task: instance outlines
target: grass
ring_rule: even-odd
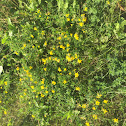
[[[125,14],[125,8],[126,2],[117,0],[106,1],[94,0],[92,2],[88,0],[86,1],[66,0],[56,1],[52,0],[48,1],[32,0],[34,1],[26,0],[18,0],[12,1],[1,1],[0,4],[4,9],[0,10],[1,15],[0,44],[0,66],[3,66],[3,70],[0,76],[0,108],[1,106],[0,114],[1,118],[0,121],[3,126],[49,126],[47,125],[56,126],[68,125],[75,126],[125,126],[126,117],[125,108],[126,101],[125,100],[126,91],[125,86],[126,80],[125,41],[126,36],[125,31],[126,21],[124,16]]]

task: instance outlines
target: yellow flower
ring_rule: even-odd
[[[97,115],[93,114],[93,118],[96,119],[97,119]]]
[[[86,121],[85,125],[88,126],[90,126],[90,124]]]
[[[37,29],[35,26],[34,28],[35,32]]]
[[[47,46],[47,41],[45,41],[44,46]]]
[[[38,10],[37,13],[40,13],[40,10]]]
[[[66,67],[65,69],[64,67],[64,71],[67,71]]]
[[[31,69],[32,69],[32,66],[28,67]]]
[[[85,31],[86,30],[82,29],[82,32],[85,33]]]
[[[63,45],[60,45],[60,48],[63,48]]]
[[[54,89],[53,91],[52,89],[52,93],[55,93]]]
[[[96,98],[100,98],[102,95],[98,93],[97,94]]]
[[[4,112],[5,116],[7,113],[5,110]]]
[[[37,94],[36,97],[37,98],[38,98]]]
[[[86,10],[89,8],[85,7],[84,11],[88,11]]]
[[[79,38],[78,34],[74,34],[74,38],[77,40],[79,40]]]
[[[73,24],[69,24],[72,26],[73,26]]]
[[[25,93],[27,90],[28,89],[24,89]]]
[[[86,108],[86,104],[82,104],[82,108]]]
[[[43,32],[40,34],[45,35],[45,31],[41,31]]]
[[[72,56],[71,59],[72,60],[76,59]]]
[[[31,86],[32,89],[34,89],[34,86]]]
[[[67,35],[65,35],[64,38],[67,38]]]
[[[86,14],[81,14],[81,17],[84,17],[85,15]]]
[[[50,55],[53,55],[53,53],[54,52],[50,51]]]
[[[31,79],[30,77],[30,81],[33,81],[32,77]]]
[[[75,77],[77,78],[79,76],[78,71],[76,74],[75,72]]]
[[[59,64],[60,60],[60,59],[58,59],[57,61]]]
[[[118,119],[114,118],[113,121],[116,123],[118,123]]]
[[[24,47],[20,48],[23,49],[24,49]]]
[[[51,60],[51,56],[50,55],[49,60]]]
[[[41,17],[41,15],[38,16]]]
[[[4,84],[7,85],[7,81],[5,81]]]
[[[76,53],[75,52],[75,57],[77,60],[77,56],[78,57]]]
[[[2,102],[0,99],[0,104]]]
[[[67,47],[71,46],[70,45],[69,42],[66,46]]]
[[[68,82],[65,80],[62,82],[65,84]]]
[[[15,52],[16,55],[18,55],[18,52]]]
[[[85,23],[87,20],[87,18],[85,17],[82,19]]]
[[[34,46],[33,44],[32,48],[36,47]]]
[[[46,69],[48,68],[44,68],[44,71],[48,70]]]
[[[57,83],[54,81],[52,81],[52,84],[55,85]]]
[[[83,61],[78,59],[78,63],[83,63],[81,62]]]
[[[71,72],[69,72],[69,75],[71,75]]]
[[[50,15],[50,12],[47,12],[47,15]]]
[[[76,89],[74,90],[80,91],[80,87],[76,87]]]
[[[19,71],[19,67],[17,67],[16,70]]]
[[[84,24],[81,22],[78,24],[82,27]]]
[[[3,58],[8,58],[5,56],[3,56]]]
[[[26,44],[23,44],[23,47],[26,47]]]
[[[45,65],[46,63],[46,59],[42,59],[42,63],[43,61]]]
[[[25,91],[24,94],[25,95],[26,95]]]
[[[96,110],[96,108],[94,107],[91,108],[94,110]]]
[[[102,110],[104,113],[104,114],[108,112],[106,109],[102,109]]]
[[[59,37],[58,36],[57,40],[61,40],[63,38]]]
[[[110,4],[110,2],[108,1],[106,1],[109,6]]]
[[[66,14],[66,17],[69,17],[69,14]]]
[[[98,105],[101,103],[98,101],[97,100],[95,104]]]
[[[79,38],[78,34],[74,34],[74,38],[77,40],[79,40]]]
[[[70,48],[69,49],[68,47],[67,52],[69,52]]]
[[[6,90],[5,93],[8,93]]]
[[[78,20],[79,21],[81,21],[80,17]]]
[[[44,86],[41,86],[41,89],[44,89]]]
[[[42,94],[41,93],[41,97],[44,97],[46,95]]]
[[[67,18],[67,21],[70,21],[70,18]]]
[[[34,114],[33,116],[32,114],[32,118],[35,118]]]
[[[44,84],[44,80],[46,79],[42,79],[41,84]]]
[[[58,70],[60,73],[62,71],[60,67],[59,66]]]
[[[73,34],[71,32],[70,34],[71,38]]]
[[[70,56],[66,56],[66,61],[67,59],[69,63],[71,60]]]
[[[37,84],[39,82],[36,81],[33,83]]]
[[[45,91],[45,93],[48,93],[48,91]]]
[[[36,92],[36,90],[31,91],[34,92]]]
[[[35,36],[31,35],[32,38],[35,38],[33,37]]]
[[[106,103],[109,101],[107,100],[102,101],[105,103]]]

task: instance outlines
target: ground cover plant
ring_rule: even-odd
[[[126,102],[125,98],[126,94],[126,34],[126,28],[125,9],[126,2],[122,0],[112,0],[108,1],[104,0],[78,0],[16,0],[2,0],[0,3],[2,9],[0,11],[1,16],[0,33],[0,112],[0,122],[2,126],[63,126],[71,125],[72,126],[125,126],[126,122]]]

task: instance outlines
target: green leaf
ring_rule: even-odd
[[[6,41],[8,38],[6,33],[5,33],[1,43],[3,44],[7,42]]]
[[[12,25],[11,19],[9,17],[8,20],[8,25]]]
[[[119,27],[119,23],[114,24],[116,25],[116,31],[119,31],[120,25]]]
[[[41,4],[41,0],[38,0],[39,4]]]

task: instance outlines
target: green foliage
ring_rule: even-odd
[[[0,104],[1,109],[0,113],[1,121],[0,119],[1,124],[9,126],[14,125],[21,125],[23,126],[28,125],[37,126],[56,125],[69,125],[73,126],[94,125],[98,126],[103,125],[124,125],[125,121],[125,103],[124,99],[125,93],[126,74],[125,47],[125,40],[126,34],[124,33],[126,21],[121,15],[121,11],[117,7],[117,0],[105,1],[98,0],[88,1],[56,0],[58,1],[50,0],[45,1],[37,0],[18,0],[16,1],[8,1],[11,3],[6,5],[7,9],[11,5],[13,5],[12,9],[7,16],[5,24],[7,28],[3,31],[5,25],[1,25],[2,30],[0,30],[0,65],[3,66],[4,70],[0,77]],[[2,0],[1,4],[6,4]]]

